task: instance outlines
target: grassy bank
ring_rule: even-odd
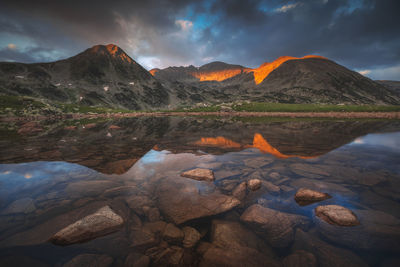
[[[272,103],[244,103],[246,104],[234,105],[231,108],[235,111],[262,112],[395,112],[400,111],[400,105],[396,106],[369,105],[334,105],[312,104],[294,104]]]
[[[61,103],[50,103],[45,100],[22,96],[10,96],[0,95],[0,115],[7,116],[58,115],[69,114],[73,113],[78,114],[90,114],[125,113],[152,113],[156,112],[175,113],[198,113],[205,112],[209,113],[218,112],[309,112],[362,112],[400,112],[400,105],[394,106],[372,105],[347,105],[313,104],[294,104],[272,103],[245,103],[237,104],[233,103],[229,104],[224,104],[196,107],[179,107],[174,109],[164,110],[149,110],[143,111],[115,108],[96,106],[88,106],[75,104]]]

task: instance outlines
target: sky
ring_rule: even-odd
[[[54,61],[72,56],[94,45],[101,44],[116,44],[135,60],[148,70],[155,67],[182,66],[192,65],[199,66],[212,61],[222,61],[254,68],[265,62],[270,62],[281,56],[291,56],[300,57],[310,54],[321,55],[373,79],[400,80],[400,0],[299,0],[295,1],[277,0],[167,0],[163,1],[149,0],[99,0],[95,1],[69,0],[0,0],[0,61],[12,61],[28,63]]]

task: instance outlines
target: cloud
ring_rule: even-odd
[[[200,65],[205,63],[204,58],[255,67],[284,55],[299,56],[310,54],[317,54],[325,56],[351,69],[370,70],[369,77],[391,78],[396,77],[396,67],[400,61],[400,36],[398,32],[400,25],[400,16],[396,13],[400,8],[400,2],[396,0],[319,0],[294,2],[286,0],[218,0],[167,0],[163,1],[115,0],[111,6],[109,1],[99,0],[94,5],[91,1],[3,0],[0,12],[0,60],[31,62],[56,60],[74,55],[93,45],[113,43],[118,45],[135,59],[147,67],[166,67],[172,65]],[[16,44],[17,50],[7,49],[7,44]]]
[[[17,46],[15,44],[11,43],[7,45],[7,48],[10,50],[16,50]]]
[[[294,9],[297,5],[298,7],[299,3],[293,3],[295,4],[290,4],[284,5],[280,7],[275,9],[275,12],[281,13],[282,12],[287,12],[289,10]]]
[[[371,73],[371,70],[362,70],[358,71],[360,74],[366,76]]]
[[[180,28],[184,31],[188,31],[193,27],[193,23],[191,21],[187,20],[177,20],[175,21],[176,25],[180,26]]]

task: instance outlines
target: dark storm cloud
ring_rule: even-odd
[[[283,55],[300,56],[308,54],[320,54],[351,68],[361,70],[369,70],[389,68],[395,71],[400,64],[400,2],[395,0],[306,0],[290,1],[274,0],[270,1],[256,0],[245,1],[241,0],[179,1],[174,0],[156,1],[100,1],[35,1],[27,0],[13,1],[3,0],[0,12],[0,60],[31,61],[48,60],[70,56],[92,45],[100,43],[116,43],[147,67],[153,66],[184,65],[191,64],[200,65],[212,60],[220,60],[254,67]],[[6,47],[10,43],[15,43],[17,48],[13,50]]]

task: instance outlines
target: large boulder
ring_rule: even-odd
[[[271,248],[266,245],[258,236],[238,222],[217,220],[213,220],[212,224],[211,239],[212,242],[205,250],[200,266],[280,266]]]
[[[98,237],[106,235],[114,232],[120,229],[124,222],[123,218],[117,214],[108,206],[104,206],[94,213],[83,218],[70,225],[69,225],[58,232],[50,238],[51,242],[57,245],[68,245],[76,243],[80,243],[94,239]]]
[[[296,227],[308,228],[310,222],[308,218],[304,216],[280,212],[279,211],[264,207],[258,204],[254,204],[245,210],[245,212],[241,215],[240,220],[253,228],[258,233],[264,236],[273,247],[286,247],[294,240],[294,231]]]
[[[344,226],[352,226],[359,225],[360,223],[357,218],[355,214],[350,210],[344,207],[337,205],[328,205],[324,206],[319,206],[315,208],[315,215],[319,217],[328,223],[333,225]]]
[[[239,205],[240,201],[234,197],[225,195],[221,193],[215,188],[214,184],[208,183],[203,183],[199,181],[182,178],[178,176],[176,177],[168,177],[161,180],[156,191],[156,195],[158,200],[158,206],[164,217],[178,225],[190,220],[214,215],[228,211]]]
[[[360,225],[352,227],[344,227],[331,224],[319,217],[315,217],[315,222],[319,233],[326,239],[337,244],[348,247],[366,250],[371,250],[400,252],[400,220],[392,215],[380,211],[370,210],[353,210],[359,219]]]

